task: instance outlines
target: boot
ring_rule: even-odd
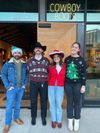
[[[74,131],[78,131],[79,129],[79,119],[74,119]]]
[[[19,125],[21,125],[25,123],[19,118],[14,121]]]
[[[36,118],[34,117],[32,117],[31,122],[32,125],[36,125]]]
[[[51,121],[53,122],[51,122],[51,127],[54,128],[56,128],[56,122]]]
[[[42,125],[45,126],[46,124],[46,118],[44,116],[42,119]]]
[[[71,131],[73,131],[73,119],[68,119],[68,129]]]
[[[58,128],[62,128],[62,123],[60,122],[61,123],[57,123]]]
[[[9,129],[10,129],[10,125],[6,125],[3,130],[3,133],[8,133]]]

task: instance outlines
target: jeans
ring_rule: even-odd
[[[31,117],[35,117],[36,119],[37,115],[37,110],[38,98],[38,94],[40,94],[40,98],[41,108],[41,117],[44,118],[46,117],[47,113],[47,99],[48,89],[48,85],[47,81],[43,82],[37,82],[31,81],[30,84],[30,92],[31,106]]]
[[[7,125],[11,125],[12,119],[12,113],[13,115],[14,120],[15,120],[19,118],[20,111],[20,107],[22,98],[24,91],[24,89],[20,88],[15,88],[12,90],[8,90],[6,94],[6,99],[7,97],[6,104],[6,115],[5,124]],[[13,110],[13,106],[14,108],[14,115],[12,111]]]
[[[81,110],[82,102],[82,95],[80,91],[82,85],[79,83],[69,83],[65,82],[65,89],[67,97],[67,116],[70,120],[71,119],[74,117],[76,119],[80,119]]]
[[[50,106],[51,120],[51,121],[60,123],[62,120],[62,105],[64,94],[64,87],[56,86],[48,86],[48,95]]]

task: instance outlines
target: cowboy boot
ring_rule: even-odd
[[[74,131],[78,131],[79,129],[79,119],[74,119]]]
[[[19,118],[14,121],[19,125],[21,125],[25,123]]]
[[[68,119],[68,129],[71,131],[73,131],[73,119]]]
[[[8,133],[9,129],[10,129],[10,125],[6,125],[3,130],[3,133]]]

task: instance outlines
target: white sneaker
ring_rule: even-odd
[[[68,119],[68,129],[71,131],[73,131],[73,119]]]
[[[79,119],[74,119],[74,131],[78,131],[79,129]]]

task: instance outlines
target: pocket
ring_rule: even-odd
[[[9,67],[8,70],[9,74],[10,73],[14,72],[14,68],[13,67]]]
[[[8,89],[6,93],[8,94],[6,95],[12,95],[14,93],[15,89],[10,90]]]

